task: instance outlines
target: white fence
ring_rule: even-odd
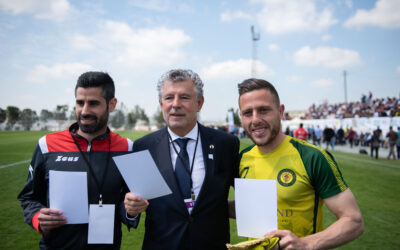
[[[303,123],[305,128],[312,126],[316,127],[318,125],[323,130],[326,126],[332,128],[337,129],[341,127],[344,129],[347,128],[354,128],[352,129],[359,133],[364,132],[371,132],[379,127],[382,131],[384,135],[389,131],[389,127],[392,126],[395,132],[400,125],[400,117],[375,117],[367,118],[363,117],[361,118],[356,118],[334,119],[330,119],[320,120],[322,119],[314,120],[302,120],[298,119],[288,120],[282,121],[283,131],[288,127],[292,130],[298,128],[300,123]]]

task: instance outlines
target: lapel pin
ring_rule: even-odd
[[[212,160],[213,160],[213,153],[212,153],[215,147],[213,144],[210,144],[209,149],[210,147],[211,153],[208,154],[208,158]]]

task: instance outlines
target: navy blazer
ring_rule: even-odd
[[[239,141],[237,137],[214,129],[199,125],[205,168],[205,178],[191,214],[189,214],[184,202],[176,180],[172,164],[167,131],[167,127],[145,136],[135,141],[133,147],[134,152],[148,149],[163,177],[172,191],[173,194],[149,200],[149,205],[146,211],[145,234],[142,248],[154,250],[197,249],[226,249],[225,244],[230,241],[230,232],[227,200],[230,187],[233,183],[233,179],[237,174],[239,162],[238,154],[239,148]]]

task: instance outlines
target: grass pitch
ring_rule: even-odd
[[[355,196],[362,212],[365,224],[365,231],[363,235],[354,241],[339,249],[400,249],[400,243],[399,239],[400,233],[400,187],[399,183],[400,177],[400,161],[378,160],[371,160],[367,155],[358,155],[333,151],[334,156],[347,182]],[[41,131],[27,132],[10,132],[0,131],[0,244],[3,249],[37,249],[40,235],[24,223],[22,210],[16,197],[21,190],[27,177],[29,162],[38,139],[46,133]],[[123,229],[122,249],[141,249],[141,244],[144,232],[144,217],[137,229],[127,233],[126,227],[122,225]],[[235,220],[231,220],[231,241],[235,243],[245,239],[237,236]],[[123,136],[135,140],[146,133],[138,132],[124,131],[119,133]],[[325,227],[329,226],[336,218],[324,207],[325,221]],[[248,139],[242,139],[241,148],[247,147],[252,142]],[[232,191],[229,198],[235,198]]]

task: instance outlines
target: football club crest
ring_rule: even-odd
[[[278,173],[277,180],[279,183],[281,185],[286,187],[291,186],[295,183],[296,179],[296,175],[295,172],[290,169],[283,169]]]

